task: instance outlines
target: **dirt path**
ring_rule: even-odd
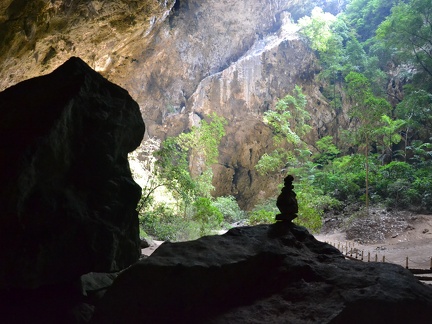
[[[375,261],[375,257],[380,263],[385,256],[385,261],[401,265],[405,267],[407,256],[409,268],[423,269],[427,269],[431,268],[432,247],[432,215],[416,215],[405,213],[397,216],[386,215],[377,220],[366,219],[360,220],[355,224],[354,229],[342,230],[336,230],[321,234],[315,236],[318,240],[329,243],[346,252],[348,247],[348,253],[352,248],[354,258],[356,250],[359,256],[362,250],[366,259],[369,252],[371,261]],[[375,237],[379,239],[370,239],[370,237]]]

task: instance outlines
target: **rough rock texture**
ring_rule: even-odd
[[[162,138],[183,132],[212,111],[228,119],[227,135],[220,146],[220,161],[214,168],[215,195],[234,195],[242,207],[248,209],[262,199],[273,195],[282,178],[258,176],[254,167],[261,155],[272,150],[270,129],[261,122],[262,113],[273,107],[277,100],[291,91],[297,83],[308,96],[308,108],[312,117],[314,129],[308,141],[313,142],[318,136],[337,133],[339,124],[350,123],[346,115],[337,116],[324,99],[314,78],[318,69],[314,54],[292,28],[291,22],[306,14],[317,4],[336,15],[343,8],[345,1],[253,0],[229,1],[195,0],[159,1],[155,0],[139,1],[114,0],[110,1],[76,0],[36,1],[8,0],[0,2],[0,90],[17,82],[52,70],[72,55],[82,57],[87,63],[112,81],[128,90],[140,105],[147,127],[147,135]]]
[[[68,282],[90,271],[116,271],[126,267],[137,260],[140,254],[140,245],[137,214],[135,209],[141,193],[140,187],[133,181],[126,155],[140,145],[145,129],[138,105],[125,90],[105,79],[77,58],[71,58],[51,74],[22,82],[0,93],[0,253],[1,257],[0,278],[0,288],[34,288],[43,285]]]
[[[419,282],[408,270],[396,265],[381,263],[367,263],[346,260],[333,246],[318,241],[303,228],[283,221],[275,224],[236,228],[221,236],[204,237],[195,241],[180,243],[164,243],[149,258],[140,261],[119,275],[98,306],[93,321],[97,323],[430,323],[429,309],[432,305],[432,289]]]
[[[334,111],[329,108],[313,78],[319,70],[314,54],[296,32],[290,13],[300,6],[297,1],[179,1],[167,21],[161,24],[150,36],[152,42],[150,51],[136,50],[131,52],[134,62],[123,68],[127,71],[119,83],[137,95],[137,100],[141,107],[148,127],[148,135],[163,138],[168,135],[172,136],[188,129],[212,112],[227,118],[228,126],[220,147],[219,164],[213,167],[215,196],[234,195],[242,208],[249,209],[262,199],[273,195],[281,179],[277,174],[271,177],[259,176],[255,169],[255,165],[263,154],[272,150],[271,131],[262,121],[262,113],[273,108],[278,99],[291,92],[296,84],[301,85],[308,97],[308,109],[312,116],[314,129],[308,141],[312,142],[320,135],[337,130],[337,119]],[[340,116],[340,124],[346,123],[344,116]],[[134,71],[142,71],[138,76]]]

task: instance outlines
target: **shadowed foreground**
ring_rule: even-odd
[[[303,228],[287,222],[279,222],[272,225],[236,228],[221,236],[204,237],[195,241],[179,243],[164,243],[148,258],[137,263],[119,275],[96,309],[95,322],[100,323],[203,323],[348,323],[376,323],[380,322],[405,323],[409,322],[424,323],[429,322],[427,311],[432,304],[432,290],[415,279],[408,270],[396,265],[379,263],[365,263],[345,260],[337,250],[329,245],[318,241]]]

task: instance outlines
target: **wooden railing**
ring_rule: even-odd
[[[345,244],[340,242],[336,243],[332,242],[325,242],[331,245],[338,249],[346,258],[351,260],[363,262],[383,262],[392,263],[404,266],[414,274],[419,280],[426,281],[432,281],[432,277],[424,276],[420,276],[423,275],[432,274],[432,257],[423,258],[422,262],[417,262],[413,260],[408,256],[406,256],[405,260],[401,260],[397,261],[388,259],[385,255],[380,255],[380,257],[378,253],[367,252],[366,256],[364,250],[356,247],[354,242],[345,242]],[[429,262],[429,269],[424,269],[412,268],[413,265],[424,264]]]

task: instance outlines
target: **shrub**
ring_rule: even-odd
[[[167,240],[172,241],[176,241],[178,233],[182,227],[182,218],[175,214],[173,210],[161,204],[157,204],[153,210],[145,211],[140,215],[140,224],[145,233],[149,235],[155,239],[164,241]]]
[[[225,222],[230,223],[236,222],[241,220],[245,218],[245,211],[241,210],[237,203],[236,199],[232,196],[227,196],[225,197],[219,197],[215,199],[212,203],[212,205],[218,209],[223,215]]]
[[[261,209],[259,210],[255,210],[250,213],[249,216],[247,223],[250,225],[266,224],[270,224],[275,222],[275,213],[273,212]]]
[[[276,206],[276,198],[271,198],[260,204],[256,205],[254,209],[248,213],[248,217],[247,222],[249,225],[266,224],[270,224],[275,222],[275,216],[280,212]]]
[[[415,171],[415,179],[412,183],[412,190],[418,193],[418,197],[417,206],[423,209],[428,211],[432,211],[432,166],[429,165],[420,169]]]
[[[194,211],[192,219],[200,224],[200,234],[203,235],[208,234],[215,230],[220,229],[221,225],[223,221],[223,214],[217,208],[213,206],[211,200],[205,197],[199,197],[194,203]]]
[[[339,207],[341,203],[336,199],[328,195],[323,194],[323,192],[316,187],[312,186],[313,185],[306,180],[302,180],[296,187],[300,188],[296,191],[299,208],[298,218],[293,221],[297,224],[306,227],[312,232],[316,233],[319,232],[322,226],[322,216],[324,215],[324,211]]]
[[[140,235],[144,237],[146,236],[150,236],[154,239],[164,241],[169,241],[176,242],[196,239],[200,237],[200,224],[192,220],[185,219],[185,218],[178,214],[172,209],[163,204],[157,204],[153,209],[141,213],[139,217],[140,221]]]

